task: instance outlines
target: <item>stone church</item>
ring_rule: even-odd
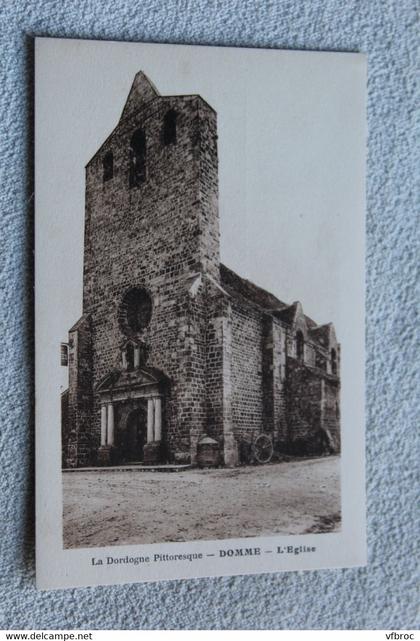
[[[135,77],[118,124],[86,166],[86,196],[82,316],[69,331],[68,342],[62,345],[62,365],[68,365],[69,387],[61,397],[63,458],[64,467],[123,464],[196,463],[200,443],[210,443],[217,449],[219,465],[234,466],[241,462],[241,445],[264,433],[270,437],[276,452],[300,454],[340,451],[339,389],[340,351],[332,324],[320,326],[305,314],[299,301],[289,305],[220,264],[219,247],[217,119],[214,109],[198,95],[162,96],[141,71]]]

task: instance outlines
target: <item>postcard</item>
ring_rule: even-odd
[[[36,455],[36,533],[37,585],[41,589],[365,565],[366,558],[364,462],[364,288],[366,113],[366,57],[359,53],[313,52],[37,38],[35,79]]]

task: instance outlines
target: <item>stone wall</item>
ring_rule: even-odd
[[[280,322],[270,314],[266,314],[264,321],[263,370],[264,414],[264,430],[273,434],[275,444],[280,440],[284,441],[287,437],[286,401],[285,396],[286,364],[286,352],[287,332]]]
[[[288,439],[292,441],[299,439],[306,439],[320,429],[321,425],[322,377],[318,375],[310,368],[294,358],[289,356],[287,360],[287,404],[288,426]]]
[[[61,432],[62,454],[62,468],[67,467],[68,448],[69,430],[69,419],[68,415],[69,411],[69,391],[67,388],[61,395]]]
[[[207,412],[207,434],[218,441],[222,448],[223,438],[224,396],[224,386],[226,382],[224,375],[224,354],[226,338],[226,322],[230,314],[229,306],[225,297],[222,293],[207,283],[206,356],[206,390]]]
[[[340,426],[340,392],[339,381],[332,379],[327,379],[324,381],[323,410],[323,428],[329,431],[334,442],[334,447],[335,451],[340,451],[341,447]]]
[[[235,426],[233,420],[232,405],[233,393],[232,370],[232,309],[230,299],[214,282],[208,281],[207,286],[207,323],[206,346],[207,355],[206,374],[207,420],[207,433],[219,443],[221,458],[225,465],[232,466],[238,464],[238,445],[235,435]]]
[[[322,429],[329,432],[339,448],[338,379],[332,375],[331,346],[335,349],[339,369],[339,350],[331,324],[319,328],[304,316],[300,302],[290,306],[220,265],[219,248],[217,128],[215,111],[199,96],[161,97],[143,74],[138,74],[118,125],[86,166],[86,205],[82,319],[69,331],[69,380],[68,401],[63,399],[63,422],[68,424],[65,449],[68,466],[95,464],[100,440],[100,400],[97,385],[114,370],[121,370],[126,341],[131,338],[142,344],[142,365],[158,370],[165,380],[163,438],[168,461],[195,463],[199,439],[206,434],[216,440],[226,466],[238,463],[238,442],[255,438],[261,431],[271,434],[277,445],[306,441]],[[123,321],[123,299],[131,288],[140,288],[150,295],[151,309],[150,321],[133,331]],[[133,141],[140,129],[145,151],[141,161],[141,178],[133,184]],[[163,131],[168,113],[176,113],[176,134],[169,141]],[[296,360],[296,331],[300,330],[304,341],[304,362]],[[325,371],[316,366],[320,355],[325,361]],[[121,407],[115,413],[117,432]]]

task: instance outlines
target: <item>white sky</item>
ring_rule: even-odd
[[[334,321],[339,341],[351,340],[354,327],[361,331],[363,297],[365,114],[365,57],[359,54],[299,52],[224,48],[153,45],[37,38],[36,59],[36,235],[38,261],[37,280],[49,287],[38,287],[37,305],[54,304],[54,312],[45,339],[56,344],[67,339],[67,331],[81,315],[84,207],[84,167],[117,123],[136,72],[143,69],[162,95],[199,94],[218,112],[221,260],[229,267],[289,303],[300,299],[305,312],[320,324]],[[64,367],[59,374],[65,387]]]

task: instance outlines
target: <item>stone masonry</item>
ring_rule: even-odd
[[[339,403],[340,350],[332,324],[319,327],[303,313],[300,303],[286,304],[220,264],[219,247],[217,127],[216,112],[199,96],[161,96],[142,71],[137,74],[117,126],[86,166],[86,203],[82,318],[69,330],[68,347],[69,388],[62,396],[63,465],[67,467],[129,463],[195,463],[201,440],[217,444],[220,463],[230,466],[240,463],[241,442],[251,442],[258,434],[267,433],[279,451],[306,454],[340,450]]]

